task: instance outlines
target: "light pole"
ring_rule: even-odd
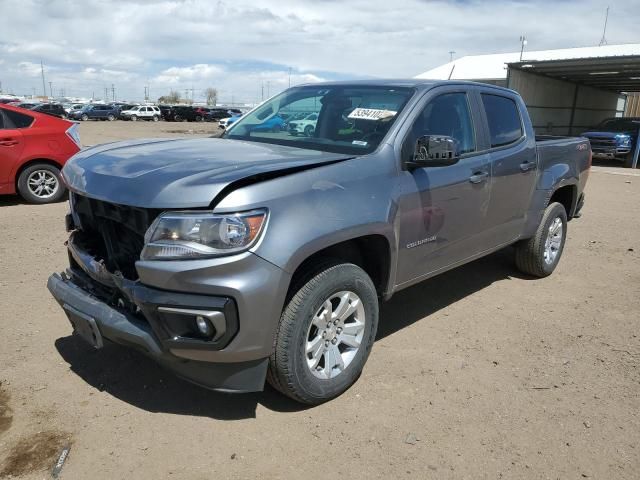
[[[50,97],[53,98],[52,87],[52,81],[47,82],[49,83],[50,91]]]

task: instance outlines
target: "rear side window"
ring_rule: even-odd
[[[11,123],[18,129],[22,128],[26,128],[30,127],[33,122],[34,118],[30,116],[10,110],[4,110],[5,114]]]
[[[505,146],[515,142],[523,136],[522,123],[518,108],[515,102],[511,99],[502,96],[489,94],[482,94],[482,99],[487,118],[491,139],[491,148]]]
[[[4,118],[1,110],[0,112],[0,130],[4,129]]]

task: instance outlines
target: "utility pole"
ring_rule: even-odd
[[[2,93],[2,81],[0,81],[0,93]]]
[[[52,81],[47,82],[49,83],[50,91],[50,97],[53,98],[52,85]]]
[[[262,81],[261,86],[261,101],[264,101],[264,81]]]
[[[149,96],[149,88],[150,87],[146,86],[144,88],[144,94],[145,102],[148,102]]]
[[[524,48],[527,44],[528,43],[525,36],[523,34],[521,37],[520,35],[521,48],[520,57],[520,61],[522,61],[523,54]]]
[[[270,98],[270,85],[271,81],[267,81],[267,98]]]
[[[454,61],[453,60],[453,57],[456,52],[457,51],[452,51],[454,50],[450,51],[449,50],[450,58],[450,62]]]
[[[289,67],[288,74],[288,86],[290,89],[291,85],[291,75],[292,69],[293,68]]]
[[[602,37],[600,41],[599,46],[602,46],[607,44],[608,43],[606,39],[606,33],[608,21],[609,9],[609,5],[606,10],[606,13],[604,27]]]
[[[43,63],[41,59],[41,73],[42,79],[43,93],[43,97],[46,97],[46,88],[45,81]]]
[[[116,101],[115,90],[114,84],[112,83],[111,87],[112,97],[112,101],[114,102]]]

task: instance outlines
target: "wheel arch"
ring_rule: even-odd
[[[567,215],[567,219],[571,219],[576,207],[578,199],[578,189],[576,184],[565,184],[557,187],[551,194],[547,203],[547,206],[555,202],[561,203],[565,209]]]
[[[390,241],[385,235],[377,233],[354,237],[317,248],[307,255],[294,267],[288,290],[285,305],[295,293],[303,285],[326,266],[337,261],[347,263],[352,263],[363,269],[371,277],[379,296],[387,296],[392,284],[392,249]]]
[[[19,166],[15,172],[14,177],[14,186],[17,192],[18,190],[18,184],[19,178],[23,171],[32,166],[38,164],[47,164],[55,167],[61,170],[63,166],[60,162],[53,160],[49,158],[33,158],[23,163]]]

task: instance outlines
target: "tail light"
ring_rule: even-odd
[[[81,142],[78,130],[78,125],[77,123],[73,123],[70,128],[66,131],[66,134],[77,146],[80,150],[82,147]]]

